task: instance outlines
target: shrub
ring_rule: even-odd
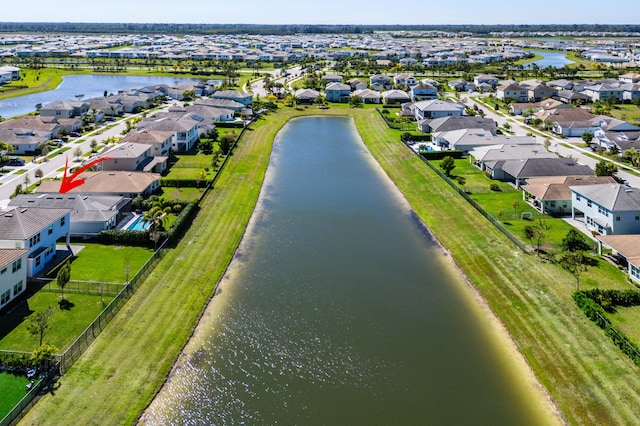
[[[490,190],[496,192],[501,192],[501,190],[500,186],[496,183],[491,183],[490,186]]]

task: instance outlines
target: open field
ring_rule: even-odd
[[[74,424],[132,424],[161,385],[188,338],[216,284],[231,259],[254,207],[268,162],[272,139],[280,127],[293,115],[353,115],[359,131],[370,151],[404,194],[424,223],[432,230],[511,334],[515,343],[570,424],[631,424],[637,422],[637,409],[640,405],[640,382],[633,380],[639,369],[614,346],[612,342],[580,312],[570,297],[575,285],[573,277],[555,265],[519,251],[400,142],[396,134],[389,131],[377,113],[367,109],[331,108],[327,110],[309,107],[274,113],[247,132],[212,193],[208,195],[198,216],[178,247],[170,251],[110,325],[66,375],[60,379],[55,395],[46,395],[25,417],[23,424],[69,424],[72,417]]]

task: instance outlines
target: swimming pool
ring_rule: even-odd
[[[137,216],[136,219],[127,226],[126,230],[144,231],[145,230],[150,226],[150,223],[143,222],[143,216]]]

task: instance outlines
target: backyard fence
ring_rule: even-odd
[[[127,283],[120,283],[93,281],[71,280],[64,286],[64,294],[81,294],[113,296],[117,295]],[[60,287],[55,283],[53,279],[49,279],[39,291],[56,292],[61,292]]]
[[[429,161],[420,155],[416,153],[421,160],[439,176],[451,187],[459,194],[473,207],[481,214],[499,231],[506,237],[517,247],[524,252],[528,252],[526,245],[524,244],[481,206],[474,200],[461,188],[440,170]]]
[[[46,375],[36,382],[25,396],[14,406],[12,410],[3,417],[0,421],[0,426],[8,426],[13,424],[23,416],[34,402],[34,400],[51,381],[57,374],[58,370],[57,365],[54,365],[46,374]]]

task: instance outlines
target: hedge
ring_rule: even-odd
[[[596,289],[585,291],[575,291],[572,298],[589,319],[597,324],[605,333],[636,365],[640,366],[640,350],[636,344],[628,339],[626,335],[606,318],[606,310],[611,311],[614,306],[635,306],[640,305],[640,292],[629,290],[622,291],[618,290],[605,290]]]
[[[215,127],[222,128],[243,128],[244,126],[244,122],[240,121],[241,122],[234,121],[232,122],[215,122]]]
[[[161,178],[160,183],[160,187],[171,187],[184,188],[188,187],[199,188],[203,188],[207,186],[208,181],[199,179],[175,179]]]
[[[449,156],[455,159],[461,159],[464,153],[460,150],[443,150],[441,151],[433,151],[421,152],[420,155],[426,160],[431,161],[436,160],[440,160],[447,156]]]
[[[98,238],[101,243],[106,244],[131,245],[137,246],[150,247],[154,245],[150,238],[148,231],[122,230],[113,229],[111,230],[107,230],[101,231]]]
[[[432,140],[432,138],[431,134],[423,134],[417,135],[411,134],[407,135],[403,134],[400,136],[400,140],[404,142],[415,142],[428,141],[428,142]]]

